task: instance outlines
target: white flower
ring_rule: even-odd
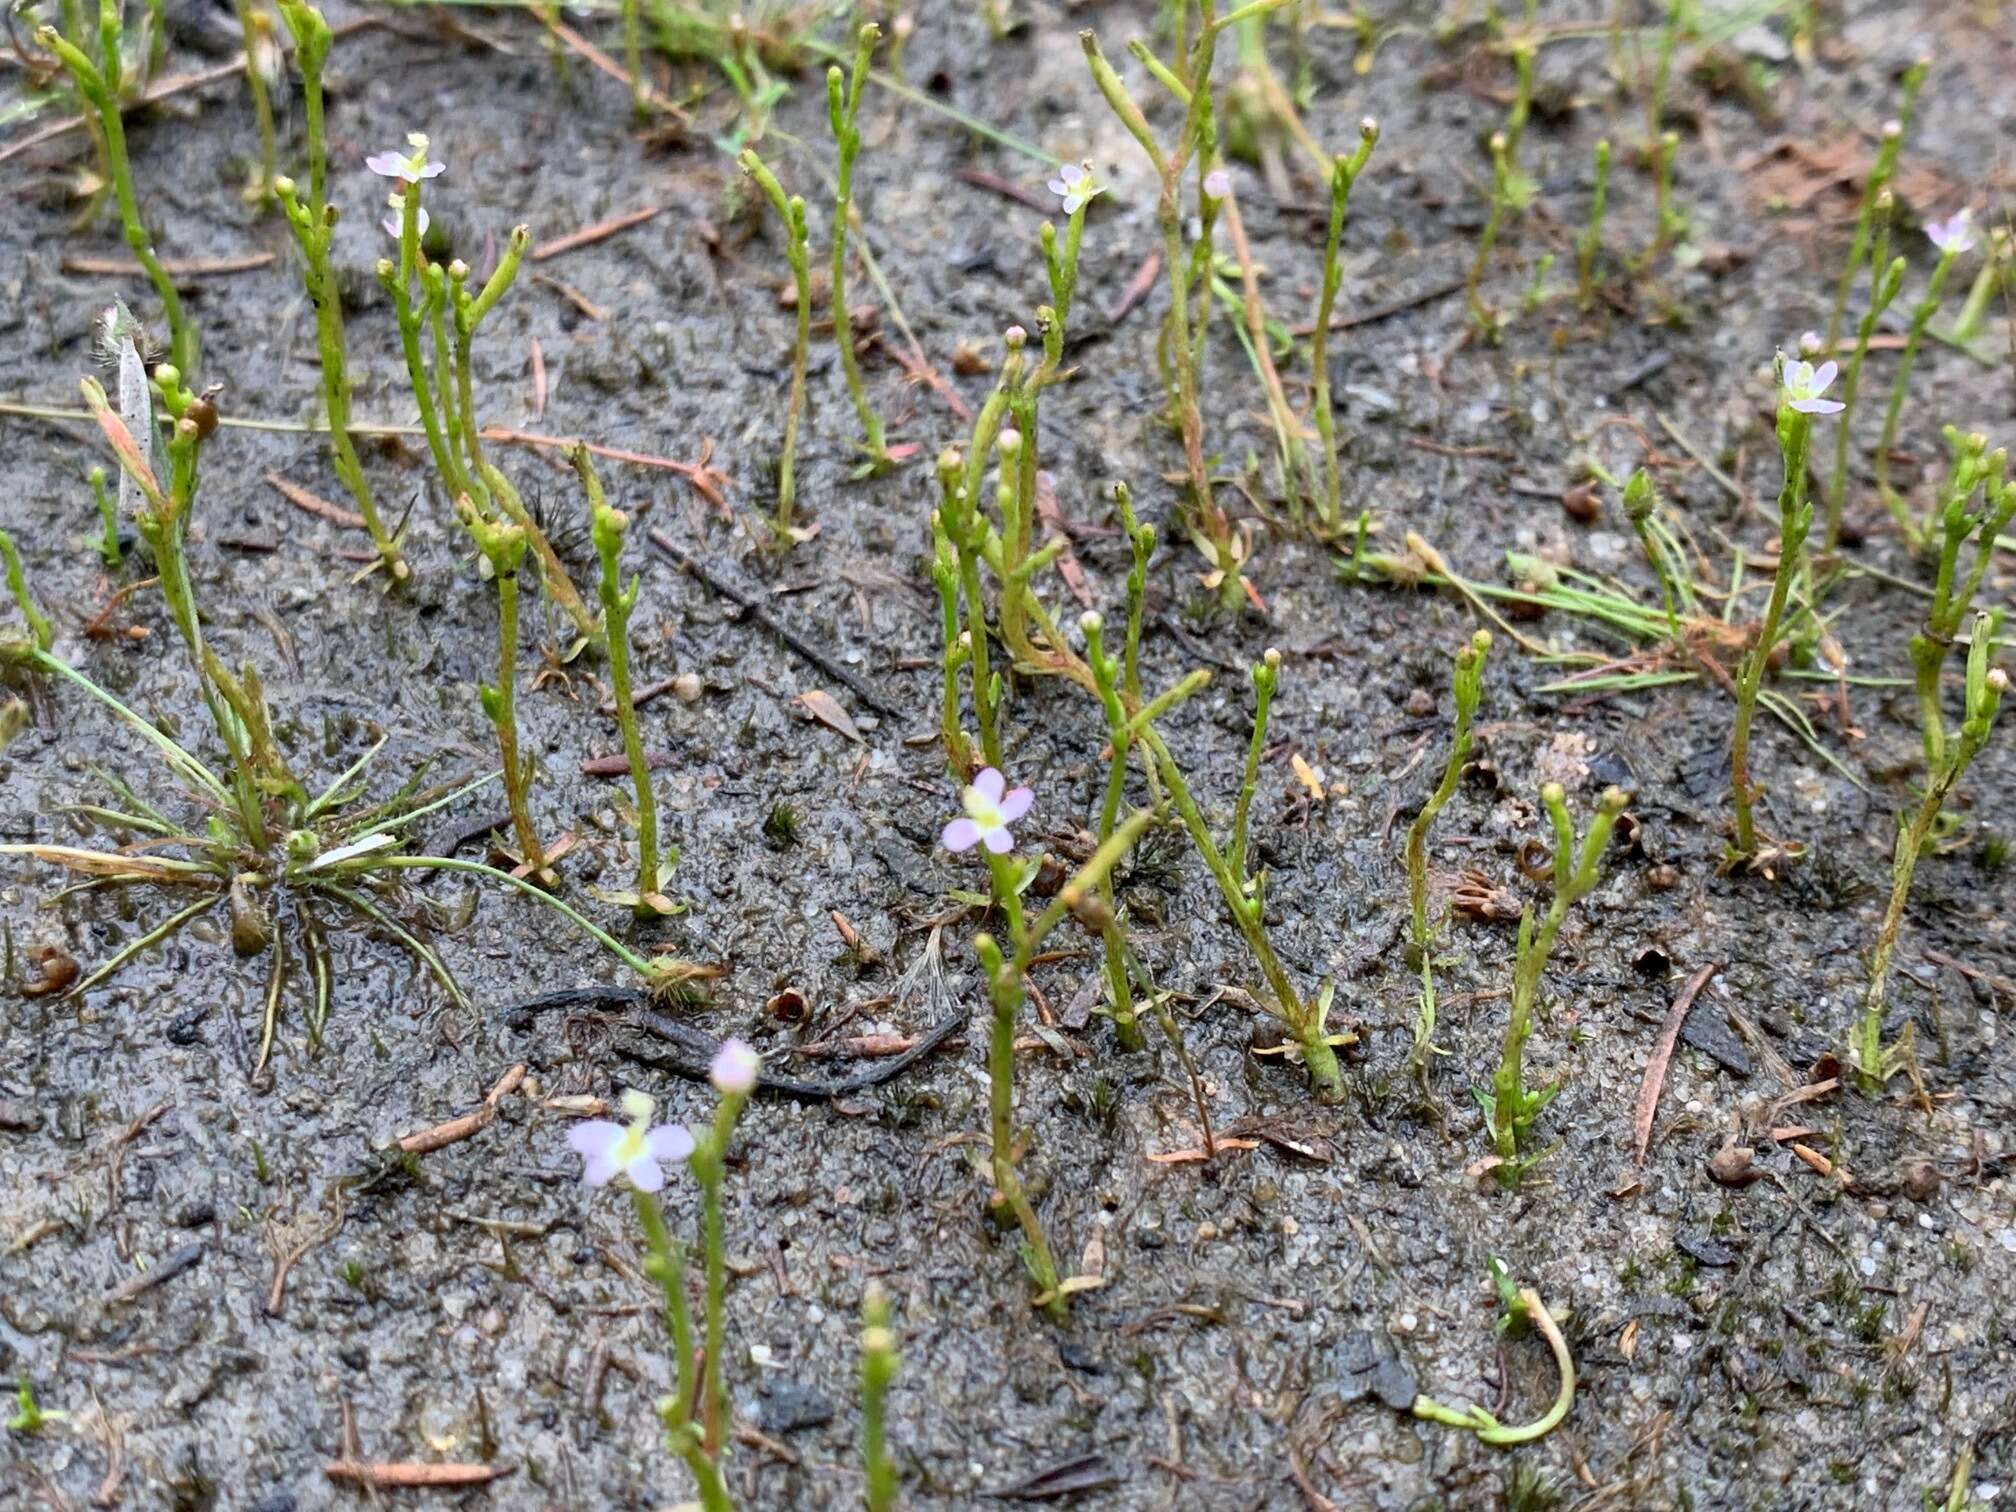
[[[1013,848],[1014,838],[1007,826],[1027,812],[1033,801],[1033,793],[1027,786],[1004,792],[1005,780],[999,771],[990,767],[979,773],[973,784],[964,790],[961,801],[966,815],[947,824],[942,833],[942,842],[950,851],[963,852],[980,842],[993,854],[1005,854]]]
[[[1821,397],[1837,376],[1838,365],[1830,360],[1815,368],[1810,362],[1802,361],[1787,361],[1783,368],[1783,382],[1788,404],[1793,410],[1812,415],[1828,415],[1838,413],[1846,407],[1843,403]]]
[[[429,159],[429,140],[425,133],[408,133],[407,141],[412,150],[408,155],[391,150],[366,157],[366,167],[375,174],[407,183],[417,183],[437,176],[445,171],[445,163]]]
[[[1093,198],[1103,191],[1104,186],[1099,184],[1094,177],[1089,162],[1081,164],[1065,164],[1061,166],[1056,177],[1048,182],[1047,189],[1060,197],[1065,214],[1075,214]]]
[[[710,1078],[717,1089],[725,1094],[748,1095],[756,1087],[761,1065],[761,1056],[752,1048],[738,1038],[728,1038],[721,1043],[710,1063]]]
[[[395,241],[402,237],[404,198],[402,193],[396,191],[388,197],[387,204],[395,212],[381,220],[381,228]],[[418,207],[416,223],[417,236],[424,240],[430,225],[430,218],[425,207]]]
[[[649,1126],[655,1104],[650,1097],[636,1090],[625,1091],[620,1105],[629,1119],[628,1125],[604,1120],[591,1120],[577,1124],[568,1131],[568,1144],[584,1158],[584,1178],[591,1186],[604,1187],[620,1174],[627,1176],[635,1189],[650,1194],[661,1190],[665,1180],[661,1163],[681,1164],[692,1154],[695,1141],[684,1127],[677,1124]]]
[[[1924,228],[1927,236],[1943,255],[1956,256],[1971,251],[1976,244],[1977,237],[1971,223],[1971,210],[1964,207],[1946,220],[1929,222]]]

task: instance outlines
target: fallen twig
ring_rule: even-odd
[[[1683,987],[1667,1014],[1642,1080],[1634,1120],[1633,1164],[1642,1165],[1646,1157],[1658,1106],[1672,1055],[1687,1014],[1698,994],[1719,968],[1719,963],[1711,961],[1698,968]]]
[[[521,1062],[510,1068],[492,1089],[481,1106],[469,1113],[403,1137],[398,1142],[398,1148],[406,1153],[421,1154],[430,1153],[473,1136],[494,1121],[500,1100],[518,1088],[525,1078],[527,1066]]]
[[[534,247],[528,256],[532,262],[542,262],[572,250],[601,241],[654,218],[663,212],[663,206],[650,206],[614,216],[572,233]]]
[[[346,528],[357,529],[367,528],[367,523],[361,515],[341,507],[287,481],[276,473],[268,472],[264,480],[291,504],[305,512]]]
[[[679,547],[662,531],[652,530],[648,537],[652,545],[681,569],[741,608],[745,617],[773,633],[795,653],[847,687],[871,709],[887,717],[898,717],[894,706],[862,678],[776,620],[759,600],[718,577]]]
[[[255,270],[272,264],[276,259],[276,253],[267,251],[220,258],[162,259],[159,266],[172,278],[187,279],[226,275]],[[65,255],[61,260],[61,268],[66,273],[90,276],[147,277],[147,271],[137,260],[85,255]]]
[[[367,1463],[350,1460],[325,1462],[324,1473],[330,1481],[383,1488],[461,1487],[481,1485],[515,1473],[515,1465],[495,1466],[472,1463],[435,1463],[401,1462]]]

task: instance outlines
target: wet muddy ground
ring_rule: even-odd
[[[484,419],[693,462],[712,441],[730,512],[672,472],[610,461],[611,499],[757,600],[874,693],[879,708],[635,540],[640,681],[691,672],[697,699],[647,709],[681,916],[635,937],[728,969],[696,1023],[749,1036],[778,1064],[836,1034],[915,1031],[965,1010],[964,1038],[878,1092],[830,1108],[757,1101],[743,1122],[730,1192],[732,1370],[741,1504],[762,1509],[857,1505],[855,1343],[863,1287],[891,1289],[905,1373],[891,1404],[910,1505],[1016,1495],[1089,1508],[1916,1507],[1974,1446],[1974,1495],[2008,1482],[2015,1416],[2010,887],[1992,842],[2016,774],[2005,731],[1963,784],[1966,843],[1925,860],[1899,950],[1893,1033],[1908,1020],[1922,1048],[1928,1110],[1905,1085],[1786,1101],[1842,1041],[1886,892],[1892,813],[1914,779],[1915,718],[1897,690],[1786,682],[1854,780],[1763,723],[1769,826],[1810,849],[1778,884],[1717,874],[1727,821],[1728,696],[1714,686],[1568,698],[1540,690],[1560,674],[1500,640],[1477,760],[1433,846],[1438,887],[1470,869],[1517,902],[1545,898],[1520,870],[1541,781],[1562,781],[1579,813],[1608,782],[1635,791],[1641,839],[1575,914],[1547,979],[1537,1079],[1560,1079],[1544,1135],[1562,1144],[1517,1195],[1467,1173],[1487,1149],[1471,1084],[1493,1065],[1511,979],[1511,925],[1454,922],[1447,932],[1442,1036],[1425,1088],[1405,1073],[1415,979],[1404,961],[1406,823],[1430,789],[1447,744],[1447,658],[1473,621],[1459,602],[1428,592],[1338,582],[1330,552],[1257,519],[1252,579],[1268,607],[1210,620],[1202,563],[1171,527],[1154,567],[1146,680],[1217,676],[1167,735],[1215,819],[1228,819],[1251,714],[1243,667],[1274,644],[1286,656],[1254,840],[1268,869],[1269,919],[1292,971],[1360,1032],[1344,1106],[1322,1107],[1248,1005],[1253,971],[1195,854],[1175,835],[1152,839],[1124,875],[1135,944],[1175,995],[1218,1135],[1249,1141],[1207,1164],[1152,1159],[1201,1142],[1183,1069],[1164,1042],[1132,1056],[1088,1015],[1098,962],[1082,949],[1038,971],[1057,1021],[1018,1060],[1026,1171],[1065,1268],[1104,1278],[1053,1328],[1030,1311],[1014,1244],[984,1218],[984,1003],[951,893],[984,884],[935,844],[957,794],[927,736],[935,726],[937,609],[928,578],[928,469],[851,483],[852,413],[828,344],[815,352],[800,507],[818,534],[783,560],[758,552],[789,371],[773,231],[712,139],[734,128],[732,101],[714,87],[680,143],[640,141],[620,87],[525,18],[491,9],[372,12],[331,65],[333,193],[360,420],[411,420],[377,256],[370,153],[424,127],[450,166],[430,205],[477,270],[520,219],[540,243],[645,208],[659,213],[613,236],[529,266],[476,351]],[[9,867],[0,913],[12,942],[0,1001],[0,1375],[71,1415],[38,1435],[0,1438],[0,1505],[280,1508],[356,1501],[325,1478],[325,1461],[477,1461],[507,1469],[490,1487],[392,1495],[507,1507],[640,1507],[689,1494],[651,1405],[670,1385],[621,1197],[582,1189],[555,1098],[645,1090],[702,1117],[705,1091],[653,1070],[651,1042],[587,1019],[512,1021],[507,1006],[559,986],[618,979],[621,968],[552,916],[464,878],[420,880],[402,916],[423,920],[475,1007],[451,1003],[392,942],[334,929],[336,1005],[318,1051],[290,989],[269,1076],[250,1075],[269,960],[237,957],[219,915],[145,955],[82,1000],[23,992],[33,947],[58,946],[89,969],[177,904],[153,890],[57,895],[65,878]],[[1935,58],[1905,162],[1912,218],[1995,200],[2016,38],[1993,6],[1831,8],[1810,69],[1780,57],[1788,23],[1682,53],[1669,117],[1698,260],[1627,276],[1589,317],[1560,297],[1519,318],[1498,348],[1465,341],[1460,279],[1482,220],[1483,135],[1500,118],[1511,71],[1477,33],[1393,36],[1362,77],[1346,32],[1310,39],[1314,134],[1336,147],[1374,112],[1385,128],[1354,201],[1338,346],[1348,500],[1502,582],[1509,548],[1653,588],[1618,510],[1582,524],[1557,498],[1589,453],[1619,471],[1657,452],[1662,487],[1726,583],[1732,542],[1760,554],[1775,531],[1770,354],[1824,322],[1875,127],[1911,57]],[[352,582],[361,536],[290,506],[266,481],[342,497],[318,442],[290,426],[319,412],[311,323],[284,228],[241,202],[250,111],[227,81],[134,113],[133,158],[162,250],[176,259],[274,254],[266,265],[190,283],[225,414],[278,428],[228,427],[206,448],[193,572],[227,660],[256,660],[312,787],[384,734],[374,792],[423,764],[475,772],[492,742],[474,695],[495,654],[493,597],[431,486],[421,447],[389,440],[367,454],[381,501],[413,512],[409,595]],[[1112,309],[1156,242],[1152,195],[1135,148],[1094,95],[1072,33],[1096,25],[1111,56],[1153,23],[1152,6],[1016,4],[1031,24],[988,39],[973,7],[924,3],[903,61],[926,94],[1071,159],[1090,158],[1112,186],[1087,231],[1075,380],[1043,411],[1043,460],[1093,603],[1117,613],[1126,556],[1102,489],[1125,478],[1152,519],[1167,520],[1176,441],[1156,421],[1159,288],[1115,326]],[[1044,298],[1038,213],[961,172],[1039,192],[1046,167],[873,88],[864,107],[860,199],[868,240],[944,384],[976,407],[990,380],[953,374]],[[89,549],[85,426],[0,416],[0,507],[58,621],[58,651],[134,706],[200,742],[200,703],[151,592],[109,612],[145,638],[93,637],[116,584]],[[114,291],[151,312],[145,285],[77,271],[121,242],[69,198],[78,138],[0,162],[0,396],[74,407],[92,319]],[[1542,108],[1526,138],[1538,208],[1506,239],[1489,285],[1515,306],[1540,253],[1568,249],[1586,202],[1591,144],[1619,142],[1609,238],[1620,259],[1652,233],[1649,177],[1627,153],[1643,106],[1618,95],[1602,29],[1542,54]],[[63,804],[103,800],[109,773],[188,813],[153,752],[97,706],[62,686],[20,688],[34,725],[0,756],[6,839],[109,843]],[[571,897],[629,933],[588,890],[623,885],[622,783],[581,774],[620,747],[592,667],[557,669],[522,703],[546,830],[583,843],[565,865]],[[1099,711],[1068,686],[1016,687],[1007,738],[1012,775],[1037,789],[1024,837],[1069,854],[1097,812]],[[1546,1408],[1555,1378],[1537,1341],[1498,1342],[1487,1255],[1564,1313],[1582,1391],[1560,1429],[1515,1454],[1413,1419],[1415,1387],[1526,1422]],[[1272,311],[1300,323],[1314,304],[1324,198],[1290,150],[1281,182],[1233,167]],[[1904,445],[1933,464],[1943,420],[2002,439],[2012,417],[2008,366],[1929,346],[1919,364]],[[1864,577],[1840,589],[1834,630],[1857,673],[1907,674],[1921,598]],[[1224,474],[1272,454],[1260,392],[1222,317],[1212,338],[1209,437]],[[893,309],[868,378],[894,438],[931,455],[965,427],[898,367]],[[816,77],[795,77],[763,150],[825,220],[812,165],[827,152]],[[1631,1158],[1633,1109],[1660,1024],[1682,983],[1717,967],[1688,1018],[1642,1169]],[[504,450],[506,465],[584,575],[573,478],[548,453]],[[393,1141],[480,1104],[520,1062],[529,1068],[478,1136],[402,1159]],[[1919,582],[1858,471],[1856,561]],[[1755,1147],[1763,1180],[1719,1185],[1706,1162],[1730,1143]],[[206,66],[215,30],[185,15],[170,71]],[[1559,617],[1521,628],[1563,646],[1622,648]],[[797,695],[832,693],[860,739],[810,720]],[[494,795],[442,816],[436,841],[495,811]],[[794,988],[810,1005],[793,1027],[765,1011]],[[1770,1131],[1801,1125],[1823,1176]],[[697,64],[662,81],[674,93],[719,78]],[[1887,390],[1894,349],[1872,356],[1869,392]],[[1768,69],[1753,100],[1715,81]],[[283,103],[282,140],[298,152],[299,113]]]

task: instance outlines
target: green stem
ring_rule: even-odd
[[[1925,295],[1914,309],[1905,344],[1901,352],[1888,403],[1881,435],[1875,456],[1875,474],[1880,496],[1908,542],[1916,536],[1908,512],[1894,495],[1889,480],[1891,453],[1894,447],[1904,400],[1915,360],[1925,329],[1941,303],[1944,288],[1958,251],[1942,252],[1931,276]]]
[[[661,891],[657,804],[633,698],[629,651],[628,628],[641,583],[634,576],[626,588],[621,578],[620,553],[629,520],[624,513],[608,506],[586,445],[578,443],[569,454],[589,500],[592,536],[602,568],[599,588],[610,669],[613,701],[635,790],[639,857],[634,913],[643,918],[665,912]]]
[[[1850,250],[1838,282],[1826,332],[1825,346],[1830,352],[1838,343],[1841,323],[1855,275],[1867,253],[1879,199],[1895,175],[1896,165],[1911,119],[1915,99],[1930,65],[1922,60],[1910,66],[1903,75],[1898,116],[1883,128],[1878,153],[1867,178]]]
[[[1483,664],[1491,644],[1490,632],[1479,630],[1456,656],[1453,683],[1455,714],[1450,751],[1439,783],[1410,826],[1404,847],[1408,872],[1413,946],[1418,955],[1422,989],[1411,1057],[1417,1065],[1433,1050],[1436,1010],[1433,968],[1433,932],[1429,916],[1426,852],[1428,834],[1435,818],[1453,797],[1471,748],[1471,725],[1480,699]]]
[[[1181,773],[1158,732],[1137,718],[1138,736],[1152,754],[1178,812],[1218,886],[1235,923],[1266,980],[1274,1001],[1273,1010],[1297,1039],[1313,1089],[1323,1101],[1336,1101],[1342,1097],[1342,1079],[1335,1053],[1327,1037],[1324,1015],[1318,1006],[1305,1003],[1292,984],[1263,927],[1254,901],[1248,898],[1216,844]]]
[[[779,181],[753,150],[745,150],[737,162],[755,179],[783,223],[787,237],[786,257],[793,277],[796,299],[796,324],[792,374],[783,447],[779,464],[776,527],[780,539],[788,539],[794,523],[795,497],[795,458],[806,390],[809,355],[811,307],[807,218],[803,197],[786,196]]]
[[[1338,154],[1332,160],[1330,180],[1331,202],[1321,281],[1310,354],[1315,422],[1323,448],[1324,492],[1319,503],[1322,527],[1326,533],[1337,531],[1342,521],[1342,485],[1329,378],[1328,339],[1336,297],[1342,285],[1341,244],[1352,189],[1379,137],[1378,121],[1367,115],[1360,124],[1361,146],[1351,155]]]
[[[1885,265],[1884,258],[1888,243],[1887,219],[1876,240],[1869,306],[1858,326],[1856,344],[1845,371],[1842,395],[1843,409],[1837,419],[1833,465],[1827,501],[1826,549],[1831,552],[1837,548],[1847,480],[1847,457],[1850,428],[1854,415],[1862,370],[1877,322],[1899,292],[1907,265],[1901,256]]]
[[[871,22],[860,27],[851,76],[845,76],[837,64],[830,66],[827,75],[829,118],[837,149],[836,184],[830,290],[834,334],[846,380],[864,436],[868,469],[878,474],[890,465],[881,421],[866,393],[855,350],[845,290],[848,235],[851,229],[853,172],[861,141],[856,122],[861,95],[880,28]]]
[[[121,9],[117,0],[100,0],[100,29],[103,72],[83,51],[49,27],[40,28],[36,39],[60,58],[94,111],[105,139],[106,153],[125,239],[159,297],[170,332],[170,355],[185,382],[194,382],[197,371],[196,333],[187,320],[179,294],[159,259],[139,211],[125,135],[120,98]]]
[[[1778,634],[1811,519],[1811,508],[1806,498],[1807,457],[1811,419],[1781,400],[1777,426],[1784,472],[1779,501],[1780,551],[1772,590],[1756,642],[1744,660],[1738,678],[1736,714],[1731,746],[1731,770],[1737,829],[1734,856],[1745,860],[1756,854],[1753,810],[1761,789],[1751,780],[1748,751],[1757,698]]]

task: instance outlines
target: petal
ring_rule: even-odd
[[[402,228],[398,217],[389,215],[381,221],[381,226],[388,236],[396,240],[402,236]]]
[[[1059,173],[1060,179],[1069,186],[1077,186],[1087,178],[1087,171],[1082,164],[1074,163],[1068,163],[1060,166]]]
[[[365,165],[371,172],[380,176],[391,178],[403,178],[406,161],[403,155],[389,151],[371,155],[366,158]]]
[[[1020,787],[1007,792],[998,804],[998,812],[1003,822],[1012,822],[1022,817],[1029,809],[1033,801],[1033,791],[1027,787]]]
[[[981,839],[987,850],[995,854],[1005,854],[1012,850],[1014,842],[1011,832],[1004,826],[999,826],[983,832]]]
[[[1050,192],[1061,197],[1068,197],[1070,193],[1070,187],[1059,177],[1047,182],[1046,187]]]
[[[648,1130],[645,1142],[648,1154],[656,1160],[672,1163],[681,1163],[689,1158],[696,1145],[691,1134],[682,1124],[666,1124]]]
[[[941,842],[947,849],[956,853],[966,851],[979,842],[981,835],[980,827],[970,818],[962,817],[947,823],[941,835]]]
[[[1842,402],[1824,399],[1816,399],[1809,402],[1811,407],[1809,413],[1824,415],[1830,415],[1842,412],[1847,406]]]
[[[442,162],[428,162],[419,172],[417,177],[420,181],[434,178],[445,172],[446,165]]]
[[[1080,192],[1075,191],[1065,195],[1061,206],[1067,214],[1076,214],[1087,202],[1087,196]]]
[[[990,804],[999,806],[1005,786],[1005,780],[999,770],[989,767],[978,774],[972,785]]]
[[[1838,364],[1834,361],[1830,360],[1820,365],[1812,374],[1811,383],[1812,391],[1816,393],[1822,392],[1832,384],[1839,372]]]
[[[567,1132],[568,1145],[575,1151],[592,1161],[599,1156],[604,1156],[625,1133],[623,1126],[607,1120],[590,1120],[573,1125]]]
[[[583,1175],[587,1184],[596,1187],[606,1186],[612,1181],[620,1168],[614,1160],[603,1154],[596,1154],[587,1158]]]
[[[628,1167],[626,1172],[633,1187],[642,1192],[650,1194],[660,1191],[664,1185],[664,1175],[657,1161],[647,1155],[636,1160]]]

